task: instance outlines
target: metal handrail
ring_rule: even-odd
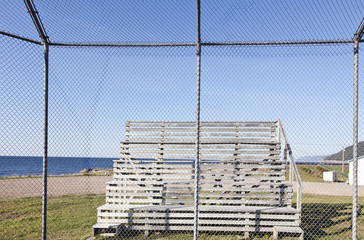
[[[292,153],[292,150],[288,141],[287,135],[286,134],[282,123],[280,119],[279,119],[275,122],[278,122],[278,130],[279,128],[278,136],[279,141],[280,139],[282,134],[285,146],[285,150],[288,150],[288,154],[290,159],[290,174],[289,179],[290,177],[290,183],[292,183],[293,178],[292,174],[294,173],[297,183],[297,209],[301,211],[302,195],[302,191],[303,187],[299,172]]]

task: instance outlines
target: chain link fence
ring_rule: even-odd
[[[358,89],[359,111],[353,107],[354,50],[352,37],[354,33],[362,33],[364,6],[359,2],[330,2],[314,3],[281,1],[277,2],[235,1],[223,2],[203,1],[165,2],[161,1],[85,2],[54,2],[26,0],[22,2],[5,1],[1,3],[0,70],[0,239],[273,239],[356,239],[364,239],[363,225],[364,187],[362,181],[364,162],[363,128],[358,127],[358,140],[353,139],[353,128],[364,125],[362,106],[364,89],[361,83]],[[353,192],[352,177],[353,141],[358,147],[358,179],[357,218],[353,213]],[[49,68],[45,67],[44,45],[49,47]],[[44,93],[48,93],[46,109],[48,120],[44,120]],[[47,176],[43,178],[43,159],[47,164]],[[358,124],[353,123],[353,113],[358,112]],[[45,90],[45,71],[48,75],[48,85]],[[352,229],[352,221],[357,219],[357,228]],[[363,68],[359,68],[359,80],[363,74]],[[44,130],[49,134],[44,143]],[[359,66],[363,63],[359,52]]]

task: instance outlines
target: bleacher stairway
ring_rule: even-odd
[[[250,232],[273,232],[276,239],[279,232],[297,233],[303,239],[303,233],[300,227],[301,219],[301,183],[282,124],[279,120],[272,122],[202,122],[200,128],[200,161],[199,176],[198,227],[199,231],[215,231],[242,232],[246,234]],[[106,204],[98,208],[98,220],[94,228],[95,235],[107,229],[114,229],[116,233],[125,230],[143,230],[147,234],[151,231],[175,230],[193,231],[195,212],[194,202],[195,188],[195,170],[196,146],[195,142],[196,128],[194,122],[126,122],[126,139],[121,144],[121,158],[114,161],[114,169],[113,181],[106,183]],[[296,207],[292,207],[293,191],[293,175],[296,175],[298,190]],[[287,168],[287,151],[291,159],[292,166],[289,173],[289,181],[285,181]],[[282,135],[285,141],[280,141]]]

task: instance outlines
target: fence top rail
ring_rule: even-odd
[[[340,44],[350,44],[355,41],[351,39],[346,40],[336,40],[314,41],[284,41],[274,42],[276,41],[268,42],[201,42],[200,45],[203,46],[258,46],[281,45],[317,45]],[[193,42],[187,43],[142,43],[144,44],[136,43],[81,43],[53,42],[48,44],[51,46],[58,46],[81,47],[180,47],[197,46],[197,43]],[[359,42],[364,42],[364,40],[359,40]]]

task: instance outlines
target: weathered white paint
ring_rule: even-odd
[[[329,172],[323,172],[323,180],[325,181],[332,182],[336,182],[337,180],[337,172],[331,171],[327,171]]]
[[[364,186],[364,156],[362,156],[358,158],[358,185],[360,185]],[[353,183],[353,160],[349,161],[349,184],[352,185]]]

